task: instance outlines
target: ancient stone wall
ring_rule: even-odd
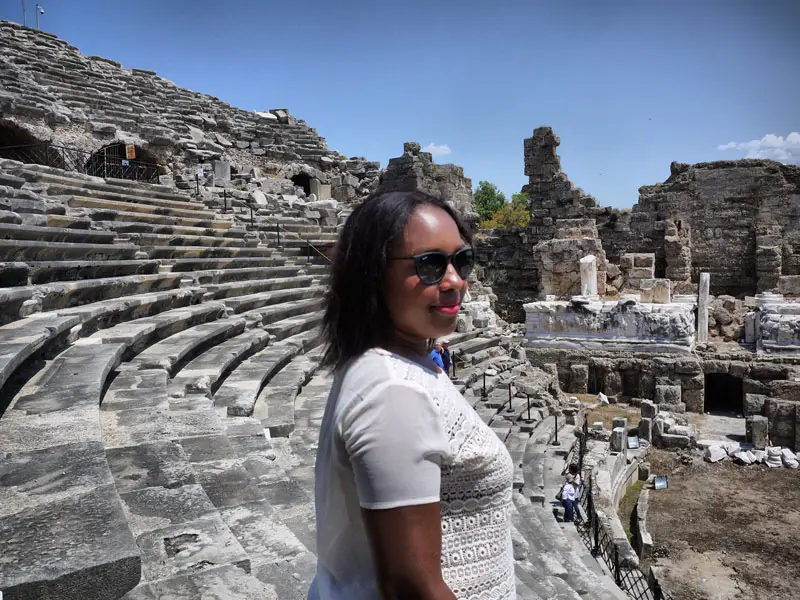
[[[363,197],[377,185],[378,165],[361,159],[348,159],[328,149],[325,139],[303,121],[295,118],[285,108],[255,113],[238,109],[212,96],[184,89],[150,71],[126,68],[113,60],[80,54],[78,49],[52,35],[6,21],[0,21],[0,147],[38,141],[93,152],[115,143],[133,144],[160,164],[162,174],[178,177],[190,173],[193,180],[196,164],[220,162],[232,165],[235,173],[253,167],[268,175],[289,178],[301,172],[323,184],[332,184],[334,198],[345,200]]]
[[[657,239],[656,229],[667,230],[667,220],[680,226],[680,236],[674,228],[667,237],[665,247],[652,249],[662,257],[669,276],[683,277],[689,260],[690,281],[697,282],[699,271],[711,272],[711,293],[740,297],[778,288],[781,275],[797,275],[800,262],[795,257],[797,246],[796,233],[800,220],[800,168],[766,160],[740,160],[691,165],[672,163],[670,177],[663,183],[640,188],[640,199],[632,213],[644,217],[632,223],[632,228],[644,238]]]
[[[421,151],[420,143],[415,142],[406,142],[402,156],[390,159],[386,169],[381,175],[378,188],[380,192],[420,190],[441,197],[448,202],[470,221],[475,221],[475,207],[471,180],[465,177],[462,168],[452,164],[441,165],[434,163],[431,153]]]

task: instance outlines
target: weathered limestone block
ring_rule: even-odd
[[[763,415],[765,405],[769,397],[761,394],[745,393],[744,396],[743,406],[744,416],[747,417],[754,415]]]
[[[657,385],[655,389],[655,395],[654,402],[658,405],[676,405],[681,402],[681,395],[682,391],[680,386],[672,385]]]
[[[611,440],[610,440],[612,452],[622,452],[626,447],[626,435],[625,437],[626,430],[622,427],[615,427],[611,433]]]
[[[639,288],[641,291],[641,302],[660,304],[669,304],[671,301],[671,283],[669,279],[642,279],[639,283]]]
[[[659,411],[659,406],[652,401],[646,400],[641,403],[640,407],[642,418],[652,419],[656,417]]]
[[[606,370],[604,377],[604,392],[607,396],[616,397],[621,396],[623,389],[623,384],[621,374],[616,370]]]
[[[765,409],[766,417],[769,422],[769,437],[772,444],[780,446],[792,446],[795,441],[795,423],[797,403],[769,398],[765,403]]]
[[[754,448],[758,450],[763,450],[767,447],[769,440],[769,420],[766,416],[752,415],[746,418],[746,438],[747,442],[752,443]]]
[[[570,365],[570,393],[580,394],[584,394],[588,393],[588,383],[589,369],[588,365]]]
[[[691,438],[686,435],[664,433],[659,437],[660,446],[664,448],[691,448],[692,446]]]
[[[681,395],[682,403],[685,407],[685,410],[689,412],[700,413],[704,412],[704,389],[693,389],[689,390],[683,389]]]
[[[694,320],[693,307],[688,304],[632,304],[623,300],[619,302],[589,302],[541,301],[522,305],[526,313],[526,336],[529,346],[559,348],[585,348],[590,349],[611,348],[622,351],[637,351],[645,348],[651,352],[688,352],[694,342]]]
[[[587,297],[593,297],[597,296],[597,258],[591,254],[580,259],[581,295]]]

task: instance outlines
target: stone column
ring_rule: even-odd
[[[588,255],[580,259],[581,295],[588,297],[594,297],[598,296],[597,285],[597,263],[595,255]]]
[[[708,342],[708,314],[709,302],[710,274],[706,272],[699,275],[698,297],[697,343],[704,344]]]

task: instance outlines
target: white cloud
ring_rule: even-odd
[[[432,142],[423,148],[424,151],[430,153],[434,156],[442,156],[451,154],[451,148],[446,144],[441,145],[437,145]]]
[[[736,150],[744,154],[744,158],[762,158],[773,159],[781,162],[793,164],[800,164],[800,132],[795,131],[790,133],[785,137],[772,134],[768,134],[759,140],[753,140],[746,142],[731,142],[718,146],[718,150],[722,151],[729,150]]]

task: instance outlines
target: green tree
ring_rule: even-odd
[[[531,200],[529,196],[523,192],[512,194],[511,201],[511,205],[513,209],[525,208],[529,213],[531,209]]]
[[[476,209],[481,221],[489,220],[495,212],[503,208],[506,203],[506,199],[502,192],[493,184],[487,181],[480,181],[474,194]]]
[[[502,228],[506,229],[527,227],[530,221],[531,215],[527,204],[523,203],[517,202],[516,207],[513,203],[505,203],[503,207],[494,213],[490,219],[481,221],[480,226],[487,229],[492,228]]]

